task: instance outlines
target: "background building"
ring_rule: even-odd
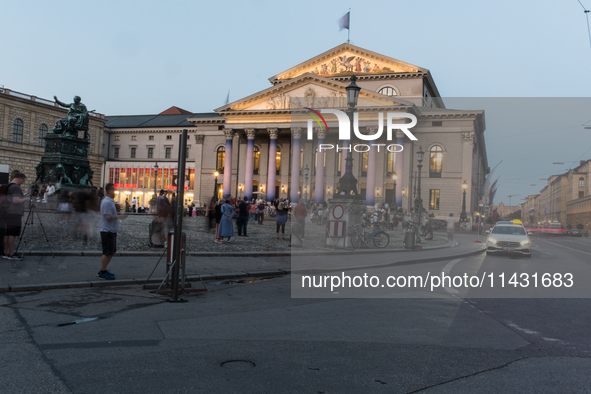
[[[33,182],[36,176],[35,166],[39,163],[45,151],[45,141],[43,137],[52,130],[57,120],[66,116],[68,109],[61,107],[54,102],[3,88],[0,91],[0,164],[5,164],[9,166],[10,173],[17,171],[24,172],[29,182]],[[87,156],[94,173],[93,181],[97,186],[102,178],[103,160],[102,148],[103,144],[103,134],[105,119],[104,115],[92,112],[89,117],[90,150]],[[63,102],[71,102],[62,98]]]
[[[451,212],[458,216],[461,211],[463,181],[467,183],[467,212],[476,211],[488,168],[484,136],[485,124],[483,111],[447,110],[428,70],[348,44],[343,44],[270,78],[271,87],[207,113],[190,113],[175,107],[156,115],[108,116],[105,131],[105,161],[104,182],[112,181],[120,186],[119,199],[138,197],[145,206],[155,189],[176,189],[176,158],[180,133],[185,127],[189,131],[187,173],[185,177],[187,202],[202,205],[214,197],[227,196],[298,199],[303,198],[320,201],[330,199],[338,188],[346,154],[333,149],[318,153],[319,144],[340,144],[336,119],[327,118],[328,130],[314,129],[312,139],[308,139],[305,120],[301,125],[294,121],[294,112],[306,106],[345,109],[346,88],[354,74],[361,89],[358,107],[360,131],[364,134],[376,133],[378,113],[401,112],[416,115],[418,122],[411,132],[419,139],[415,143],[399,130],[392,141],[387,141],[385,132],[374,144],[399,144],[405,148],[400,152],[391,152],[372,146],[367,152],[353,151],[354,166],[353,173],[358,180],[358,190],[365,198],[368,206],[388,202],[409,210],[417,193],[417,153],[421,146],[425,153],[421,175],[421,196],[425,209],[443,218]],[[157,161],[159,170],[155,179],[153,170]],[[216,190],[214,174],[219,171]],[[398,176],[395,192],[393,174]]]

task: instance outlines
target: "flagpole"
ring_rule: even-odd
[[[351,21],[350,14],[351,8],[349,8],[349,18],[347,19],[349,19],[348,23],[349,21],[349,26],[347,30],[348,30],[348,38],[347,43],[350,44],[350,19]]]

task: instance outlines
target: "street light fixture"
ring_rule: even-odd
[[[352,151],[349,148],[345,162],[345,172],[339,181],[339,194],[344,193],[345,196],[350,196],[352,192],[357,196],[357,180],[353,175],[352,171],[353,165]],[[353,124],[355,109],[358,102],[359,94],[361,89],[356,83],[356,76],[352,74],[350,83],[346,88],[348,109],[347,113],[350,121],[350,127],[353,131]]]
[[[422,150],[422,146],[419,146],[419,150],[417,153],[418,166],[417,164],[418,172],[417,195],[415,202],[416,209],[418,210],[417,231],[418,233],[421,222],[422,201],[421,196],[421,180],[422,162],[424,158],[424,151]]]
[[[309,168],[307,164],[306,165],[305,169],[304,167],[305,185],[304,189],[305,191],[305,195],[304,199],[308,204],[308,178],[310,169]]]
[[[393,193],[391,206],[394,210],[395,213],[397,210],[396,197],[396,193],[397,181],[398,177],[396,173],[395,172],[392,176],[393,182],[394,180],[393,187]]]
[[[214,192],[213,196],[217,201],[217,196],[218,179],[219,175],[220,175],[218,171],[215,171],[213,175],[214,175],[215,179],[214,188]]]
[[[468,186],[465,180],[462,184],[463,194],[462,211],[460,215],[460,222],[465,222],[467,221],[466,204],[466,191]]]

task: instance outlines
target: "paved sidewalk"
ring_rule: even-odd
[[[187,257],[186,274],[191,280],[197,280],[200,274],[203,280],[218,280],[232,278],[283,275],[304,269],[318,272],[342,269],[365,268],[457,258],[481,252],[484,244],[473,242],[480,237],[473,233],[458,233],[455,241],[429,248],[412,250],[369,250],[349,251],[315,250],[286,252],[194,253]],[[96,275],[100,267],[100,257],[68,253],[57,253],[54,259],[50,254],[29,256],[22,261],[0,260],[0,292],[40,290],[58,288],[110,286],[117,285],[144,284],[153,271],[151,283],[161,282],[165,274],[165,256],[158,262],[162,251],[147,255],[136,252],[123,253],[114,257],[109,266],[109,270],[115,273],[117,279],[113,281],[100,280]]]

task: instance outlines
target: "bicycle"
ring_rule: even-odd
[[[367,248],[371,247],[369,243],[373,243],[374,246],[378,248],[385,248],[389,243],[389,237],[387,233],[383,230],[375,231],[371,233],[365,232],[359,225],[355,225],[351,227],[350,226],[349,231],[351,239],[351,243],[354,249],[360,249],[362,246]]]
[[[420,235],[425,237],[426,240],[430,240],[433,239],[433,229],[432,224],[430,219],[426,221],[425,225],[421,225],[420,228],[420,232],[419,230]]]

